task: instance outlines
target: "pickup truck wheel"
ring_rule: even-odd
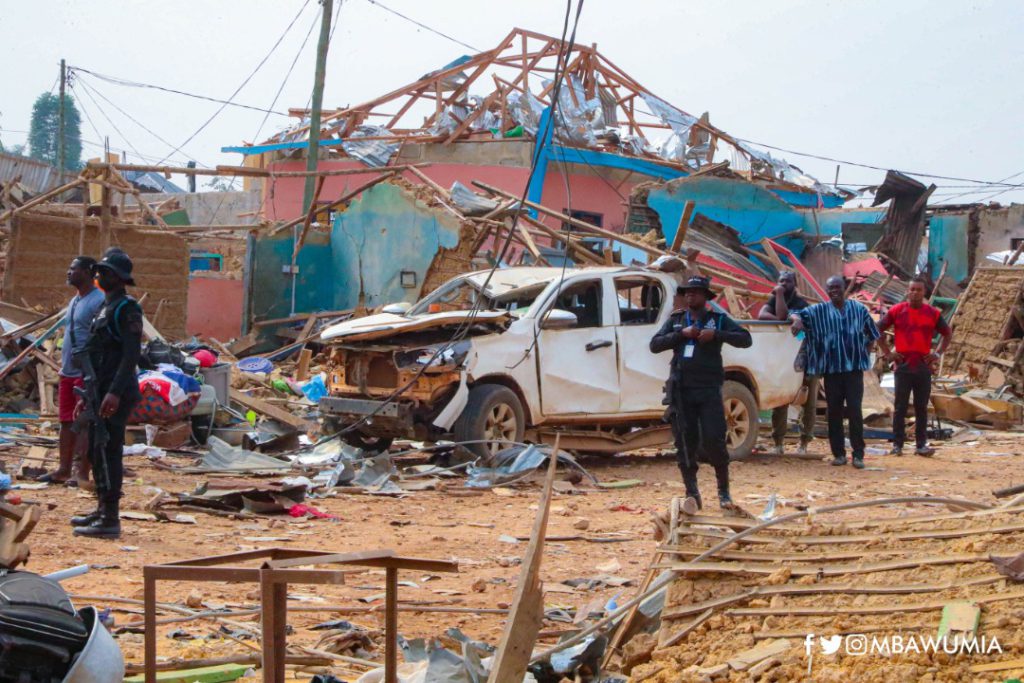
[[[723,404],[727,428],[727,447],[731,460],[741,460],[750,456],[756,443],[758,434],[758,410],[757,403],[751,391],[744,385],[735,381],[729,380],[724,383],[723,390]]]
[[[471,389],[467,401],[467,405],[453,427],[454,438],[460,442],[477,441],[482,443],[467,443],[465,448],[479,457],[486,458],[511,445],[503,442],[521,442],[525,429],[525,416],[523,408],[516,394],[506,387],[495,384],[482,384]]]

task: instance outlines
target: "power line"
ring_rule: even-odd
[[[451,36],[407,16],[381,3],[377,0],[368,0],[366,1],[409,22],[417,26],[459,45],[479,53],[481,50]]]
[[[92,101],[100,112],[113,128],[137,155],[141,158],[141,154],[134,146],[131,142],[123,133],[106,113],[89,91],[87,87],[83,91]],[[99,135],[99,131],[97,130],[97,134]],[[101,134],[100,137],[104,137]],[[94,129],[96,128],[94,124]]]
[[[288,113],[233,102],[212,97],[166,87],[133,81],[103,74],[81,67],[68,65],[68,70],[88,74],[109,83],[128,87],[151,89],[193,98],[255,111],[287,117]]]
[[[92,85],[88,83],[79,76],[76,80],[77,83],[81,83],[86,89],[87,94],[94,93],[113,107],[124,116],[147,132],[161,142],[172,148],[175,146],[149,128],[115,103],[105,96]],[[188,157],[187,152],[184,156]]]
[[[800,156],[836,163],[882,171],[889,171],[892,167],[884,167],[834,158],[826,156],[796,151],[746,139],[734,138],[740,141],[770,149]],[[996,186],[1003,185],[1002,181],[990,181],[959,177],[955,177],[905,170],[900,173],[928,178],[973,183],[986,186]],[[1024,187],[1024,184],[1016,184],[1007,186],[1012,188]]]
[[[269,117],[269,113],[276,104],[300,57],[320,18],[315,15],[313,21],[302,43],[286,73],[271,103],[268,113],[264,116],[256,133],[253,137],[254,141],[258,140],[261,132]],[[338,15],[340,15],[340,6]]]
[[[225,103],[220,106],[201,126],[180,145],[173,150],[171,154],[177,153],[183,147],[196,137],[203,130],[216,118],[259,71],[276,50],[309,4],[310,0],[306,0],[298,12],[281,34],[274,44],[263,58],[252,71],[235,90]]]

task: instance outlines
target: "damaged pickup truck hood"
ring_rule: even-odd
[[[479,311],[475,312],[466,310],[437,313],[409,317],[390,313],[386,313],[345,321],[328,327],[321,335],[321,340],[325,342],[344,340],[349,341],[359,341],[383,338],[403,334],[447,327],[455,327],[471,320],[474,325],[484,325],[492,327],[496,330],[504,327],[511,317],[506,311]]]

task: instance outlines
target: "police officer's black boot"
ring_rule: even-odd
[[[102,499],[98,499],[96,509],[86,514],[73,516],[70,520],[70,525],[77,528],[88,526],[100,519],[102,515],[103,505]]]
[[[681,469],[686,493],[686,500],[683,505],[684,511],[688,514],[693,514],[702,509],[702,501],[698,486],[697,474],[696,470]],[[688,506],[687,504],[692,500],[694,502]],[[690,511],[687,507],[695,508]]]
[[[110,539],[115,539],[120,536],[121,530],[119,515],[119,495],[109,495],[101,499],[101,514],[99,518],[88,526],[81,526],[74,529],[74,535],[79,536]]]
[[[721,509],[730,509],[736,507],[730,496],[729,476],[728,465],[720,465],[715,467],[718,490],[718,495]]]

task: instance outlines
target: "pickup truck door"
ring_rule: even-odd
[[[541,325],[545,314],[555,307],[577,315],[577,325],[569,329],[540,329],[537,338],[538,370],[542,412],[545,417],[617,413],[620,397],[618,377],[617,349],[613,302],[609,290],[611,281],[600,276],[566,281],[558,293],[557,299],[549,302],[538,320]]]
[[[621,413],[637,413],[663,410],[663,388],[669,372],[671,353],[652,354],[649,348],[650,341],[670,312],[672,295],[660,279],[647,275],[629,274],[614,278],[617,322],[616,333],[619,346],[619,379],[621,390],[621,399],[619,409]]]

